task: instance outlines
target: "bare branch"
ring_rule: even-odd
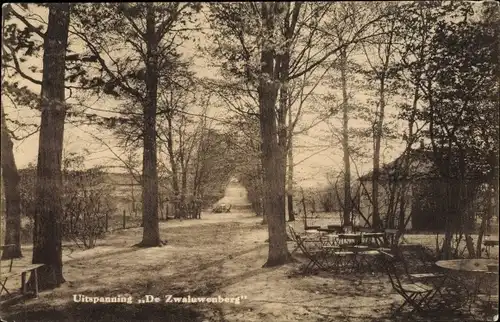
[[[13,15],[27,26],[29,30],[30,31],[34,32],[43,39],[45,39],[45,33],[41,32],[40,29],[34,26],[22,15],[17,12],[11,7],[10,8],[10,13],[14,14]]]
[[[14,63],[14,66],[6,64],[5,63],[5,67],[12,68],[22,77],[27,80],[37,85],[42,85],[42,81],[36,79],[28,75],[22,70],[19,62],[17,58],[14,50],[11,46],[4,42],[2,45],[9,49],[12,59]]]

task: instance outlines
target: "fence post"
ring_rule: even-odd
[[[167,202],[166,205],[166,209],[165,214],[166,212],[166,216],[165,220],[168,221],[169,211],[169,202]]]
[[[108,232],[108,214],[106,211],[105,216],[105,231]]]
[[[124,208],[123,213],[123,229],[127,228],[126,227],[126,212]]]

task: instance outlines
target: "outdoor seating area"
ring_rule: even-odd
[[[2,8],[2,63],[0,217],[0,321],[287,322],[478,322],[498,320],[500,205],[500,102],[499,89],[500,7],[492,1],[237,1],[213,2],[6,3]]]
[[[296,245],[294,255],[298,257],[297,250],[301,251],[304,264],[299,270],[301,274],[318,274],[319,272],[339,275],[352,274],[359,276],[364,274],[379,275],[381,283],[389,283],[393,291],[401,297],[401,302],[392,312],[392,318],[403,314],[425,316],[438,314],[444,310],[460,316],[472,316],[477,315],[489,319],[498,312],[498,260],[489,258],[497,245],[489,239],[483,243],[491,248],[481,253],[485,258],[438,260],[428,246],[417,243],[410,243],[402,235],[396,240],[397,230],[391,228],[379,233],[370,228],[342,227],[331,225],[324,227],[319,226],[315,231],[310,229],[300,233],[289,224],[288,233]]]
[[[305,230],[303,235],[298,234],[292,226],[288,226],[290,239],[296,243],[293,253],[298,249],[302,250],[302,254],[310,261],[304,267],[303,272],[306,273],[314,269],[330,271],[362,271],[376,269],[374,262],[376,257],[380,255],[378,250],[389,250],[390,245],[386,241],[385,234],[381,232],[343,232],[345,229],[331,228],[323,228],[319,226],[314,230],[311,229]]]

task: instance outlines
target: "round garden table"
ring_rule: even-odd
[[[436,265],[441,268],[455,271],[466,272],[472,272],[490,274],[498,274],[498,261],[494,259],[460,259],[456,260],[441,260],[436,262]],[[489,271],[488,265],[497,265],[496,271]]]
[[[485,280],[498,275],[498,261],[494,259],[458,259],[456,260],[442,260],[435,262],[436,266],[454,273],[464,280],[468,282],[472,280],[473,284],[473,289],[468,291],[471,296],[471,305],[476,299],[481,285]],[[492,286],[488,283],[489,294],[491,295]]]

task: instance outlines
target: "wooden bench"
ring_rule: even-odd
[[[43,264],[30,264],[14,271],[12,270],[14,258],[6,260],[2,260],[2,262],[9,261],[8,268],[8,272],[4,273],[2,270],[0,273],[0,296],[4,290],[9,295],[11,294],[6,287],[6,284],[9,279],[21,275],[21,292],[23,295],[27,293],[26,276],[28,272],[33,272],[34,276],[34,283],[35,288],[34,293],[35,297],[38,297],[38,280],[37,269],[45,265]],[[15,244],[9,244],[7,245],[1,245],[0,248],[1,251],[9,247],[15,247]]]

